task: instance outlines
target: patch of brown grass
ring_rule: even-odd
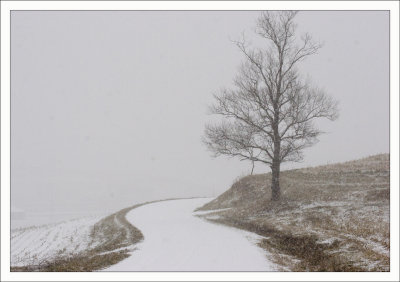
[[[338,241],[328,244],[318,242],[318,237],[314,235],[294,235],[289,232],[283,232],[265,224],[257,224],[254,222],[224,217],[226,218],[209,220],[253,232],[269,239],[263,239],[259,242],[259,246],[267,250],[272,251],[274,261],[277,262],[281,261],[281,254],[286,254],[300,261],[294,265],[290,265],[291,270],[296,271],[364,271],[364,269],[351,264],[342,260],[337,256],[329,252],[334,249],[339,245]]]
[[[117,263],[126,258],[130,255],[125,251],[120,251],[118,252],[114,252],[101,255],[77,255],[65,258],[60,258],[50,261],[44,261],[37,265],[33,266],[15,267],[11,267],[11,272],[38,272],[36,271],[45,272],[88,272],[105,268],[106,267]]]
[[[92,240],[90,244],[94,244],[97,242],[102,242],[90,251],[92,252],[100,253],[103,252],[110,251],[128,246],[139,242],[144,238],[140,230],[135,227],[128,222],[125,217],[127,213],[132,210],[144,204],[140,204],[127,208],[123,209],[117,212],[106,217],[94,225],[90,235]],[[119,221],[120,225],[116,223]]]

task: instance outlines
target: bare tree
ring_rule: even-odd
[[[280,199],[280,187],[279,180],[281,163],[289,161],[300,161],[303,157],[302,150],[312,145],[317,141],[317,137],[322,133],[314,124],[314,120],[318,118],[336,119],[338,115],[337,103],[322,90],[314,86],[307,80],[301,77],[297,67],[298,63],[307,57],[316,53],[321,46],[313,41],[310,35],[306,34],[297,39],[295,35],[296,26],[293,20],[297,12],[293,11],[283,11],[279,12],[263,12],[258,20],[256,32],[267,41],[265,48],[261,49],[254,48],[250,49],[245,40],[235,42],[238,47],[244,55],[245,59],[236,78],[232,89],[225,89],[215,95],[216,103],[210,107],[211,113],[223,116],[223,121],[218,124],[207,124],[203,141],[216,156],[227,155],[254,162],[260,162],[270,166],[272,173],[272,200]]]

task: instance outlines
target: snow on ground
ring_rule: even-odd
[[[232,209],[230,208],[225,208],[221,209],[208,210],[202,211],[197,211],[193,214],[200,215],[205,215],[213,213],[220,212]]]
[[[64,255],[75,254],[80,252],[86,250],[91,240],[90,233],[92,226],[102,218],[98,216],[88,217],[63,222],[31,227],[14,229],[11,230],[11,266],[17,266],[36,265],[43,261]]]
[[[138,244],[130,257],[104,270],[105,271],[276,271],[274,264],[267,260],[265,251],[255,245],[258,239],[257,235],[236,229],[211,223],[195,216],[194,209],[210,201],[210,199],[186,199],[159,202],[142,206],[129,212],[126,219],[139,229],[144,234],[144,241]]]
[[[84,217],[99,216],[106,216],[112,213],[111,211],[105,212],[106,211],[96,212],[91,212],[86,212],[24,212],[23,215],[18,218],[11,218],[11,229],[22,228],[28,227],[45,225],[58,223],[72,220],[79,219]]]

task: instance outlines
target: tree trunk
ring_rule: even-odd
[[[271,199],[274,201],[276,201],[280,199],[281,192],[280,189],[279,181],[280,177],[280,162],[274,160],[272,166],[271,165],[272,174],[271,185],[272,195]]]
[[[276,201],[280,199],[280,188],[279,184],[280,174],[280,166],[281,162],[280,153],[280,149],[281,141],[279,133],[279,108],[276,106],[274,106],[274,112],[275,110],[274,117],[273,127],[274,141],[274,147],[273,158],[271,168],[272,172],[272,176],[271,185],[272,195],[271,200]]]

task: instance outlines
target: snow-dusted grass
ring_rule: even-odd
[[[242,178],[223,194],[200,209],[201,210],[232,209],[211,213],[212,220],[253,231],[265,236],[271,236],[271,240],[263,242],[263,246],[275,255],[276,261],[293,270],[364,271],[388,271],[390,250],[389,217],[389,173],[389,155],[385,154],[340,164],[285,171],[281,173],[282,200],[278,202],[270,202],[270,174],[255,175]],[[282,259],[282,254],[289,255],[292,259]],[[302,249],[297,248],[298,244],[308,246]],[[322,264],[314,257],[321,257]]]
[[[91,230],[95,223],[99,221],[102,217],[87,217],[85,218],[72,220],[64,222],[39,226],[35,226],[23,228],[19,228],[11,230],[11,265],[14,267],[32,265],[37,265],[44,261],[51,260],[63,256],[70,256],[85,251],[92,241],[90,236]]]
[[[98,270],[118,262],[128,256],[128,252],[133,245],[143,239],[143,237],[139,230],[130,224],[125,217],[127,212],[143,204],[137,205],[123,209],[104,218],[98,217],[87,218],[40,226],[35,226],[27,228],[21,228],[12,230],[11,241],[11,271],[89,271]]]
[[[211,223],[197,217],[193,210],[211,199],[181,199],[183,200],[164,201],[146,205],[133,210],[127,214],[127,220],[140,229],[145,239],[137,245],[137,249],[126,259],[104,270],[106,271],[271,271],[276,270],[275,266],[267,259],[265,251],[256,245],[260,238],[252,233]]]

